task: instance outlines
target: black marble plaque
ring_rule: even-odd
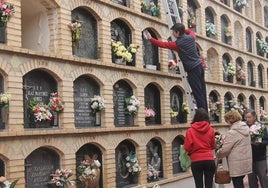
[[[25,75],[23,79],[24,109],[24,127],[27,128],[35,128],[34,116],[32,111],[29,107],[30,101],[34,99],[45,104],[49,103],[50,94],[56,92],[57,92],[57,83],[53,77],[47,73],[43,71],[39,70],[34,70]],[[51,120],[51,126],[53,122]]]
[[[75,126],[78,127],[90,127],[95,125],[95,116],[92,111],[90,107],[91,98],[95,95],[99,95],[99,87],[98,85],[93,79],[82,76],[75,80],[74,85],[74,102],[75,122]]]
[[[5,25],[0,23],[0,43],[6,43],[6,26]]]
[[[73,54],[79,57],[82,57],[92,59],[97,59],[98,57],[98,51],[97,22],[93,15],[87,10],[83,8],[77,8],[72,11],[72,20],[76,20],[80,22],[82,26],[81,37],[80,41],[73,43]]]
[[[131,150],[133,152],[135,152],[135,148],[133,144],[130,142],[126,140],[122,142],[121,142],[116,149],[116,187],[118,188],[122,188],[128,186],[126,185],[134,184],[138,183],[136,182],[131,181],[136,178],[132,175],[132,174],[128,172],[128,170],[126,166],[127,160],[126,162],[126,157],[130,154]]]
[[[49,149],[45,148],[41,148],[36,150],[28,156],[25,160],[25,169],[26,187],[29,188],[47,188],[48,183],[51,179],[51,174],[55,172],[55,170],[59,168],[59,156],[53,151]]]
[[[130,97],[132,94],[132,89],[125,81],[121,81],[117,83],[116,83],[114,87],[114,114],[115,126],[126,126],[133,125],[134,122],[133,117],[134,116],[127,115],[125,112],[126,106],[125,102],[125,98]]]

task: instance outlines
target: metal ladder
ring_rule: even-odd
[[[175,51],[173,51],[173,53],[177,59],[179,68],[183,83],[188,104],[190,110],[190,114],[193,119],[195,112],[195,105],[193,101],[194,101],[192,94],[191,88],[188,82],[186,73],[184,69],[183,65],[181,62],[177,52]],[[169,29],[176,23],[181,23],[181,19],[178,11],[178,7],[176,1],[177,0],[163,0],[163,2],[166,13],[168,24]],[[172,41],[175,41],[176,39],[175,37],[171,36]],[[169,56],[173,54],[172,53],[170,49],[169,52]]]

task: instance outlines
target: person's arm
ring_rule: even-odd
[[[262,144],[267,145],[268,145],[268,136],[267,127],[265,127],[264,132],[264,136],[262,140]]]
[[[221,148],[217,150],[216,155],[217,158],[223,158],[227,156],[228,156],[232,149],[234,144],[234,142],[232,138],[232,135],[231,134],[227,132],[226,135],[226,137],[224,139],[224,143]]]
[[[185,34],[190,35],[192,35],[196,40],[196,33],[193,31],[189,29],[185,29]]]
[[[144,31],[144,33],[146,36],[146,38],[150,40],[150,42],[159,47],[168,49],[173,50],[178,52],[178,48],[176,42],[168,41],[170,42],[163,42],[156,39],[151,36],[150,31],[149,33],[146,29],[146,31]]]
[[[178,48],[176,42],[166,42],[160,41],[154,38],[150,38],[150,42],[159,47],[168,49],[176,51],[178,51]]]
[[[185,139],[184,142],[184,147],[185,151],[186,151],[190,154],[192,150],[193,144],[192,135],[190,133],[189,128],[186,133]]]

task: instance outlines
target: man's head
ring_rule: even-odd
[[[257,121],[257,115],[255,111],[251,109],[248,109],[244,114],[244,118],[246,121],[247,125],[251,126],[252,125],[256,122],[254,121]]]
[[[175,23],[171,28],[172,32],[173,30],[173,35],[176,37],[178,37],[184,34],[185,32],[185,26],[181,23]]]

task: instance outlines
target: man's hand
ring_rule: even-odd
[[[147,29],[146,31],[145,29],[144,34],[149,41],[152,37],[151,36],[151,35]]]

